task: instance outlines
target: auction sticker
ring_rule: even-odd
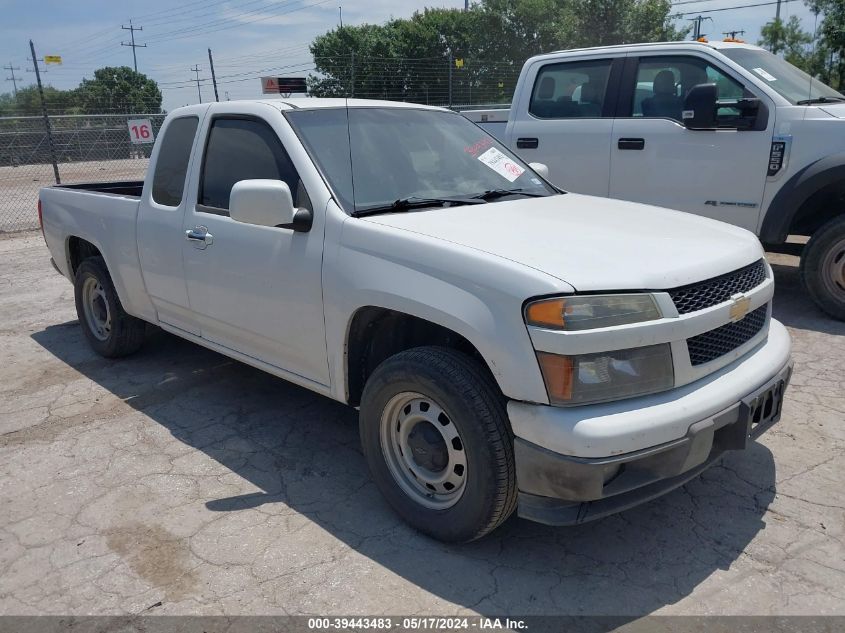
[[[510,182],[514,182],[518,178],[524,173],[524,169],[495,147],[491,147],[477,158],[482,162]]]

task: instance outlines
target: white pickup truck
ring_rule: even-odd
[[[74,283],[78,318],[93,349],[110,358],[135,352],[142,345],[147,323],[360,409],[360,440],[375,482],[403,519],[422,531],[442,540],[465,541],[485,535],[517,509],[521,516],[551,524],[573,524],[601,517],[660,495],[693,478],[728,449],[740,449],[777,420],[791,371],[789,334],[770,314],[774,280],[758,240],[748,231],[706,218],[624,202],[561,192],[479,127],[449,110],[386,102],[306,99],[215,103],[181,108],[169,114],[154,148],[146,181],[47,187],[40,191],[42,229],[56,269]]]
[[[658,205],[729,222],[755,232],[769,249],[800,253],[803,283],[818,306],[835,318],[845,319],[845,96],[761,48],[733,41],[717,42],[684,42],[615,46],[556,52],[531,58],[523,65],[510,110],[475,110],[464,114],[486,128],[526,160],[548,164],[551,181],[570,191]],[[805,248],[785,243],[789,234],[811,237]]]

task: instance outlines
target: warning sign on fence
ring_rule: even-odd
[[[130,119],[127,122],[131,143],[137,144],[154,143],[154,135],[152,125],[150,119]]]

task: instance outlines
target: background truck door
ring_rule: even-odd
[[[628,57],[618,111],[613,127],[611,153],[610,196],[617,198],[682,210],[728,222],[755,231],[757,226],[766,178],[774,126],[774,108],[764,95],[753,94],[740,81],[705,58],[691,55],[646,55]],[[759,116],[768,118],[764,130],[738,130],[729,126],[738,111],[732,108],[719,109],[719,130],[688,130],[682,123],[683,99],[691,87],[701,83],[717,83],[720,99],[736,99],[754,95],[762,100]]]
[[[321,274],[324,216],[323,209],[316,209],[311,231],[295,233],[292,229],[251,225],[231,220],[228,212],[231,189],[236,182],[248,179],[278,179],[288,183],[297,207],[311,208],[311,202],[294,165],[280,140],[279,133],[288,135],[288,142],[294,142],[293,132],[280,126],[276,129],[257,114],[253,116],[212,115],[208,117],[205,149],[196,177],[195,197],[186,213],[182,234],[186,276],[191,307],[200,325],[202,337],[323,385],[329,384],[323,312]],[[187,231],[206,234],[205,240],[186,239]]]
[[[198,108],[196,116],[188,114],[170,120],[161,133],[158,146],[151,161],[155,168],[148,179],[153,184],[145,189],[139,208],[137,226],[138,254],[145,286],[161,322],[198,335],[199,329],[191,313],[184,273],[182,246],[184,239],[182,232],[186,202],[186,184],[197,131],[203,109]]]
[[[525,75],[525,84],[517,89],[518,101],[514,104],[512,121],[509,125],[507,135],[510,148],[527,161],[545,163],[549,168],[551,181],[567,190],[586,194],[608,196],[610,141],[617,90],[624,58],[602,58],[569,60],[564,59],[535,64]]]

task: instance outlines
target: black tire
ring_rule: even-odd
[[[813,300],[824,312],[838,320],[845,320],[845,215],[841,215],[829,221],[816,231],[807,244],[802,254],[800,265],[802,282]]]
[[[396,354],[379,365],[366,383],[360,409],[360,434],[364,453],[375,483],[391,505],[406,522],[420,531],[442,541],[465,542],[480,538],[496,528],[510,516],[516,507],[517,493],[512,434],[507,419],[504,398],[486,369],[465,354],[439,347],[420,347]],[[409,391],[430,398],[447,413],[459,434],[466,461],[466,471],[459,498],[450,508],[436,509],[424,506],[404,490],[391,471],[382,440],[382,416],[389,404]]]
[[[85,336],[92,348],[100,355],[109,358],[122,357],[136,352],[143,345],[146,326],[145,322],[126,313],[121,304],[105,263],[102,257],[92,257],[84,260],[79,266],[75,274],[74,288],[77,314]],[[86,315],[84,304],[84,286],[88,280],[98,283],[103,290],[103,298],[109,319],[109,328],[98,335]]]

